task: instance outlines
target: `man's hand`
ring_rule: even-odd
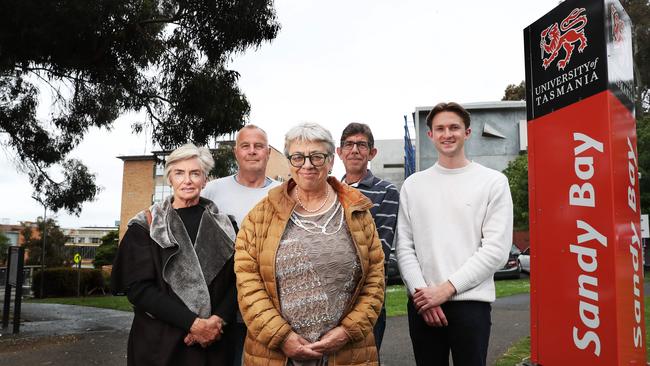
[[[287,337],[283,343],[281,347],[282,352],[288,357],[292,359],[299,360],[304,360],[317,359],[321,358],[324,354],[311,349],[311,344],[305,339],[296,333],[292,331]]]
[[[456,290],[448,280],[440,285],[435,285],[422,288],[417,288],[413,296],[413,302],[420,315],[427,310],[440,305],[448,300],[451,296],[455,294]]]
[[[427,325],[434,327],[438,327],[447,326],[448,322],[444,313],[440,306],[437,306],[424,311],[421,315]]]
[[[332,329],[322,336],[319,341],[316,342],[311,345],[311,349],[317,352],[325,354],[329,354],[333,353],[337,351],[351,340],[348,335],[342,327],[339,326]]]
[[[200,343],[202,347],[206,347],[215,341],[220,339],[223,329],[223,321],[220,317],[213,315],[206,319],[196,318],[190,329],[190,333],[186,336],[184,340],[187,345],[191,345],[195,343]]]

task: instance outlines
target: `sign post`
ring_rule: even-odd
[[[15,334],[19,332],[20,324],[20,319],[22,299],[22,288],[24,280],[24,274],[23,270],[24,262],[24,248],[16,246],[10,246],[8,249],[8,256],[5,289],[5,294],[3,311],[2,328],[7,328],[9,323],[9,318],[11,299],[11,292],[13,287],[15,290],[15,297],[13,319],[13,333]]]
[[[645,365],[645,332],[639,190],[634,101],[631,22],[618,0],[566,0],[525,29],[529,170],[531,256],[531,361],[539,365]]]
[[[81,296],[80,295],[80,275],[81,261],[81,257],[80,253],[75,253],[73,260],[77,267],[77,297]]]

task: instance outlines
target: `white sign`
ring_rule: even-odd
[[[647,214],[642,214],[640,223],[641,225],[641,237],[644,238],[650,238],[650,232],[649,215]]]

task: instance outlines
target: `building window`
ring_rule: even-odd
[[[160,176],[164,176],[165,163],[163,162],[157,162],[155,168],[155,175],[156,177]]]
[[[96,244],[100,243],[100,238],[93,237],[92,239],[91,237],[91,243]]]
[[[9,243],[11,246],[15,246],[18,245],[18,241],[19,233],[17,232],[5,232],[4,235],[9,239]]]
[[[404,164],[403,163],[401,164],[384,164],[384,166],[382,166],[386,169],[387,168],[398,168],[402,169],[404,168]]]
[[[159,203],[163,201],[167,196],[171,195],[172,191],[171,187],[165,184],[159,184],[155,186],[155,189],[152,201],[154,203]]]
[[[75,246],[74,251],[81,254],[82,259],[89,260],[94,260],[96,253],[96,247],[84,246],[79,246],[81,247],[76,247]]]

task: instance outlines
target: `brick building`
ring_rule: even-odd
[[[164,157],[170,153],[166,152],[154,152],[150,155],[122,156],[117,157],[124,162],[120,219],[120,228],[119,237],[122,238],[127,228],[126,225],[130,219],[143,209],[149,207],[152,203],[161,201],[172,193],[171,189],[164,176]],[[271,178],[280,181],[288,180],[290,171],[288,161],[282,152],[271,146],[271,152],[269,162],[266,169],[266,175]],[[232,141],[225,144],[232,145]]]
[[[38,227],[38,223],[27,221],[25,221],[18,224],[0,224],[0,233],[6,236],[9,240],[9,245],[14,246],[21,246],[25,243],[25,239],[22,232],[25,227],[29,227],[31,231],[31,236],[35,239],[39,239],[41,231]],[[29,253],[25,253],[25,259],[29,258]]]
[[[32,234],[36,237],[40,237],[40,232],[36,228],[36,223],[28,222],[22,222],[19,224],[0,224],[0,232],[6,236],[9,240],[9,245],[14,246],[23,244],[24,238],[21,232],[24,229],[23,224],[26,224],[34,229]]]

